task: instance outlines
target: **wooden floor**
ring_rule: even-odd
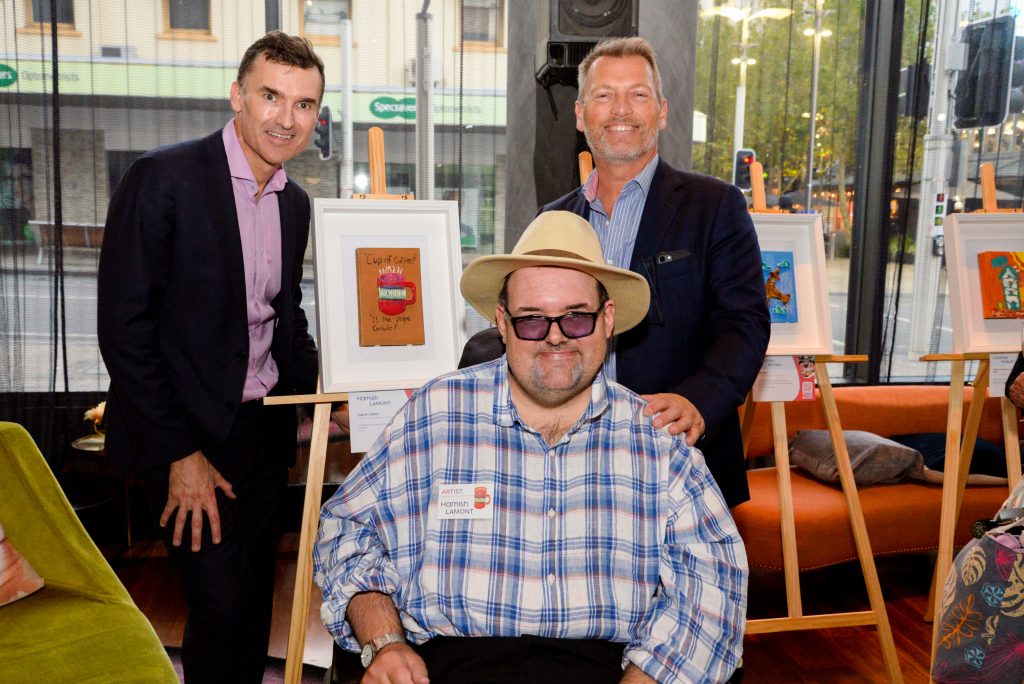
[[[876,633],[872,628],[846,628],[829,630],[748,636],[745,641],[745,684],[845,683],[858,684],[886,681]],[[878,560],[878,567],[905,682],[912,684],[928,682],[930,624],[922,621],[932,563],[928,555],[920,555]],[[165,645],[180,646],[186,612],[180,582],[169,561],[154,543],[142,542],[112,562],[115,570]],[[842,610],[862,610],[868,605],[858,566],[852,564],[805,574],[803,581],[805,613]],[[278,559],[278,576],[270,650],[272,656],[284,658],[295,569],[294,539],[286,538]],[[784,586],[780,575],[755,574],[751,579],[750,617],[781,616],[784,610]],[[319,593],[314,590],[308,617],[308,632],[304,661],[326,668],[331,658],[331,639],[319,621]]]

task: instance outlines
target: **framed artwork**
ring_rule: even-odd
[[[826,273],[822,222],[819,214],[763,214],[755,213],[751,215],[757,233],[762,256],[762,273],[765,285],[765,293],[771,318],[771,333],[767,356],[832,354],[831,323],[828,296],[829,287]]]
[[[368,391],[417,388],[433,378],[456,368],[465,340],[465,306],[458,287],[462,269],[457,201],[355,200],[315,198],[313,216],[314,266],[322,392]]]
[[[1020,309],[1020,284],[1024,277],[1021,267],[1024,263],[1024,214],[951,214],[945,218],[943,226],[951,315],[953,327],[953,353],[994,352],[1017,352],[1021,348],[1022,313]]]

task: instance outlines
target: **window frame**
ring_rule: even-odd
[[[17,30],[23,32],[36,34],[41,33],[49,33],[49,27],[54,22],[36,20],[34,12],[34,0],[25,0],[25,25]],[[76,13],[75,8],[75,0],[70,0],[69,4],[71,8],[72,18],[71,22],[65,22],[57,21],[56,24],[58,35],[74,37],[80,37],[81,33],[76,29],[75,20]],[[40,5],[49,0],[39,0]]]
[[[162,10],[162,32],[156,35],[158,39],[213,41],[217,40],[212,31],[212,0],[202,0],[206,2],[207,29],[198,29],[176,28],[171,26],[170,0],[161,0]]]
[[[460,44],[466,51],[477,51],[500,52],[507,51],[507,12],[508,4],[507,0],[493,0],[496,4],[494,11],[496,12],[497,24],[495,28],[495,37],[494,41],[480,40],[468,40],[464,39],[463,8],[461,3],[456,4],[457,14],[458,40],[455,48],[458,52]]]
[[[298,4],[298,17],[299,35],[307,39],[314,45],[333,46],[340,46],[340,36],[324,34],[307,33],[305,25],[305,12],[304,8],[307,0],[297,0]],[[353,0],[342,0],[348,4],[347,14],[350,22],[353,20]]]

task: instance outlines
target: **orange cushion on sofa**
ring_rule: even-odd
[[[942,489],[940,485],[912,482],[858,487],[873,555],[901,553],[937,548]],[[799,469],[791,469],[799,568],[811,569],[856,559],[856,549],[841,488],[822,483]],[[750,566],[771,569],[783,568],[776,471],[773,467],[747,471],[752,498],[731,511],[745,543]],[[966,488],[962,510],[957,527],[956,544],[966,543],[970,538],[970,524],[976,520],[990,518],[1007,496],[1006,486],[972,486]]]

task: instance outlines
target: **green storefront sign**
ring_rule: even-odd
[[[416,107],[415,98],[409,97],[398,99],[387,96],[381,96],[371,101],[369,107],[372,114],[377,117],[383,119],[389,119],[397,117],[409,120],[415,119],[416,111]]]
[[[5,64],[0,64],[0,88],[8,87],[17,82],[18,74],[16,70]]]

